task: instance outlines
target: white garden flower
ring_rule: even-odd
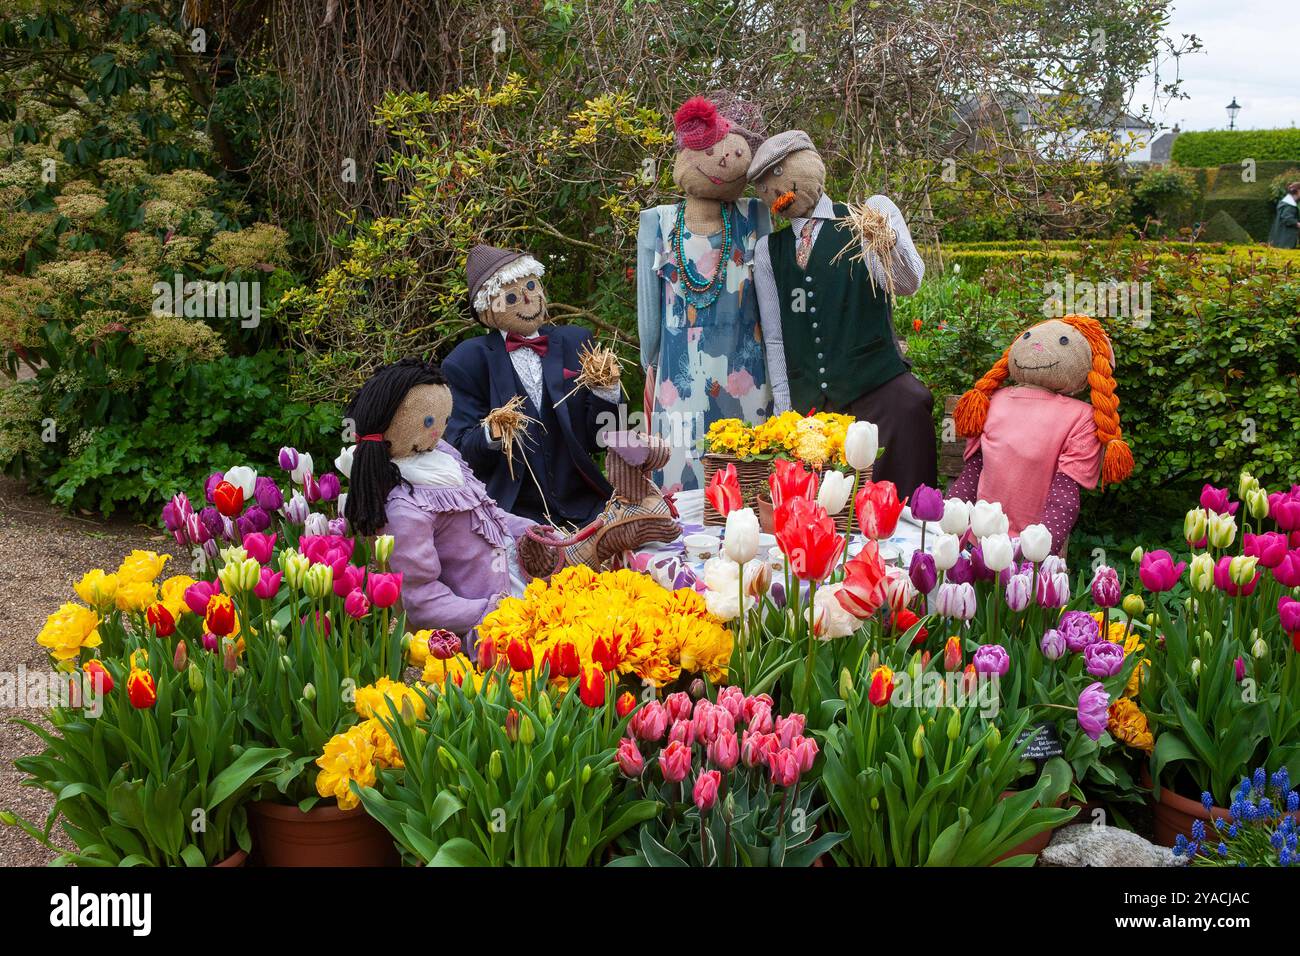
[[[1020,534],[1019,540],[1021,552],[1025,559],[1034,563],[1038,563],[1045,559],[1051,552],[1052,546],[1052,539],[1050,531],[1043,524],[1031,524],[1023,529]]]

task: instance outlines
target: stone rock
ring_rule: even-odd
[[[1056,832],[1050,845],[1039,854],[1039,864],[1046,866],[1077,867],[1163,867],[1183,865],[1185,861],[1175,856],[1170,848],[1155,845],[1133,832],[1110,826],[1090,824],[1077,824],[1064,827]]]

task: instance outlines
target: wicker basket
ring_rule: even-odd
[[[775,533],[774,524],[774,514],[769,493],[766,488],[758,501],[758,510],[760,521],[760,529],[765,533]],[[850,499],[839,513],[833,516],[838,532],[848,535],[854,519],[854,502]],[[859,473],[859,488],[861,483],[871,480],[871,468]]]
[[[769,495],[769,476],[773,468],[773,460],[753,461],[742,461],[729,455],[709,453],[703,459],[706,486],[717,471],[722,470],[730,463],[735,465],[744,505],[752,507],[762,515],[759,498],[767,499]],[[847,533],[853,519],[853,503],[850,499],[835,519],[837,527],[841,533]],[[725,526],[725,519],[705,498],[704,506],[704,525],[709,526]],[[859,472],[859,484],[871,480],[872,470],[869,468]],[[771,528],[764,526],[762,530],[771,534]],[[767,506],[770,515],[770,502]]]

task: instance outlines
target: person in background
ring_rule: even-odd
[[[1275,219],[1268,241],[1269,246],[1286,249],[1296,249],[1300,238],[1300,220],[1298,216],[1297,202],[1300,198],[1300,182],[1294,182],[1287,186],[1285,193],[1277,204]]]

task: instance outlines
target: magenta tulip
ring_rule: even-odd
[[[370,574],[367,580],[367,593],[371,601],[378,608],[388,608],[397,602],[401,595],[402,573],[380,573],[376,572]]]
[[[1225,488],[1216,488],[1207,483],[1203,486],[1199,501],[1201,508],[1220,514],[1234,515],[1239,507],[1239,502],[1230,502],[1229,490]]]
[[[1156,550],[1143,554],[1139,568],[1139,576],[1144,586],[1149,590],[1155,592],[1163,592],[1171,590],[1177,582],[1186,567],[1186,562],[1175,562],[1167,550]]]
[[[268,566],[260,569],[259,579],[253,590],[256,597],[265,600],[271,599],[278,593],[283,576],[283,572],[273,572]]]
[[[346,597],[344,603],[344,610],[351,618],[360,619],[370,612],[370,602],[361,590],[352,590]]]
[[[276,533],[267,534],[262,532],[253,532],[244,536],[242,544],[248,554],[261,564],[269,563],[274,552],[274,547],[277,537]]]

